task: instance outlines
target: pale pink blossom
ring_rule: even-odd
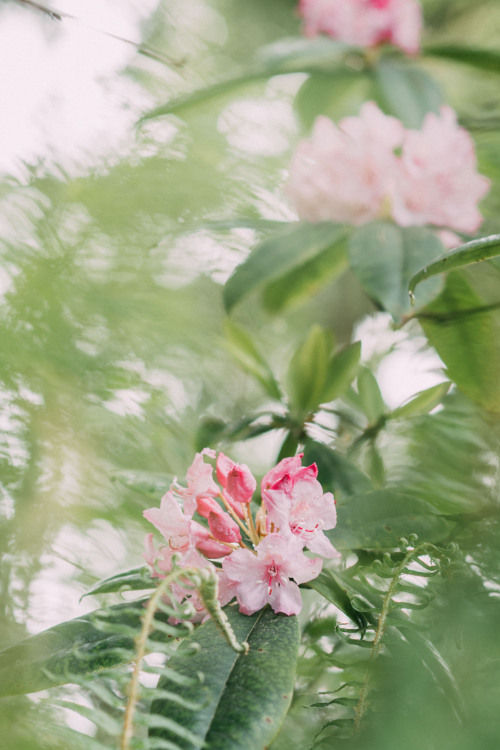
[[[184,503],[184,510],[188,515],[192,516],[196,509],[197,500],[206,496],[211,497],[217,496],[221,491],[213,479],[213,470],[211,465],[204,462],[204,454],[215,459],[215,451],[206,448],[200,453],[196,453],[195,459],[189,468],[186,475],[187,483],[187,488],[177,486],[176,490],[183,499]]]
[[[269,603],[275,612],[282,612],[288,615],[296,614],[301,611],[302,603],[298,584],[306,582],[318,576],[322,567],[322,560],[318,558],[312,559],[303,555],[301,543],[291,536],[287,538],[274,533],[265,537],[256,547],[255,554],[247,549],[238,549],[222,561],[223,570],[229,580],[233,582],[240,611],[245,614],[251,614]]]
[[[398,160],[395,152],[402,144],[404,133],[403,125],[395,118],[383,114],[375,103],[367,102],[361,107],[360,117],[347,117],[340,122],[338,127],[329,119],[323,116],[318,117],[314,124],[311,138],[300,142],[292,158],[288,183],[285,189],[300,218],[312,222],[328,221],[361,224],[387,215],[398,172]]]
[[[339,557],[338,553],[323,531],[335,528],[337,519],[334,499],[331,493],[323,493],[320,483],[312,477],[303,477],[294,482],[281,481],[272,489],[264,490],[262,498],[268,513],[268,521],[273,524],[272,528],[284,535],[290,533],[311,551],[324,557],[330,558]]]
[[[337,40],[349,44],[365,47],[372,47],[385,42],[391,43],[409,54],[416,54],[419,50],[422,25],[422,17],[420,5],[416,0],[300,0],[299,11],[304,21],[304,32],[310,37],[322,32]]]
[[[428,113],[420,130],[407,130],[404,139],[399,174],[393,197],[393,215],[396,222],[402,226],[431,224],[473,234],[479,227],[483,218],[476,205],[489,189],[489,180],[477,172],[474,144],[468,132],[457,124],[456,115],[451,108],[443,106],[439,115]]]

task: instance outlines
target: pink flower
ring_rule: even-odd
[[[399,120],[383,114],[374,102],[367,102],[363,106],[359,117],[349,117],[342,120],[338,126],[322,115],[315,120],[311,139],[300,142],[291,161],[289,180],[285,189],[300,218],[312,222],[329,221],[362,224],[387,214],[394,183],[398,174],[398,160],[394,151],[401,146],[405,130]]]
[[[241,533],[238,524],[232,520],[228,513],[224,513],[221,509],[218,513],[210,512],[208,518],[209,527],[212,535],[214,538],[222,542],[229,543],[238,543],[241,539]]]
[[[324,33],[339,41],[358,46],[370,47],[387,42],[399,47],[408,54],[415,54],[419,51],[422,22],[421,8],[417,0],[300,0],[299,11],[304,20],[306,35],[313,36],[319,33]]]
[[[160,547],[154,559],[154,550],[150,534],[146,539],[147,549],[145,557],[147,562],[153,567],[152,559],[158,560],[159,567],[167,573],[171,568],[173,555],[177,555],[177,562],[182,567],[205,567],[207,560],[196,550],[195,541],[190,529],[191,519],[183,513],[176,498],[170,489],[162,498],[160,508],[151,508],[143,512],[144,517],[148,520],[161,532],[167,543],[167,547]]]
[[[263,502],[268,512],[268,520],[274,525],[270,528],[278,530],[283,535],[290,533],[311,551],[331,559],[340,555],[325,535],[324,530],[333,529],[336,525],[336,509],[332,493],[323,493],[321,485],[314,477],[302,477],[288,486],[278,483],[275,489],[269,489],[263,492]]]
[[[430,113],[426,116],[421,130],[407,130],[404,140],[399,175],[393,197],[393,213],[395,221],[402,226],[431,224],[473,234],[483,219],[476,205],[489,189],[489,180],[477,173],[475,152],[473,141],[465,129],[458,126],[455,113],[448,107],[442,107],[440,115]]]
[[[247,549],[238,549],[222,561],[223,570],[229,582],[233,582],[240,611],[245,614],[251,614],[269,603],[275,612],[282,612],[288,615],[296,614],[301,611],[302,603],[298,585],[317,577],[322,567],[322,562],[319,558],[311,559],[303,554],[300,543],[292,537],[286,538],[274,533],[265,537],[256,547],[256,554]]]
[[[204,462],[203,456],[207,455],[212,458],[215,458],[215,452],[206,447],[201,453],[197,453],[193,462],[189,468],[186,475],[188,488],[176,487],[176,490],[183,499],[184,503],[184,510],[188,515],[192,516],[196,509],[196,504],[198,499],[206,497],[216,497],[221,491],[213,479],[213,471],[212,466]]]
[[[224,496],[227,501],[239,518],[245,518],[245,512],[242,504],[249,503],[256,488],[256,481],[248,467],[244,464],[237,464],[221,452],[217,455],[216,470],[217,479],[225,491]]]
[[[231,547],[221,543],[213,538],[211,531],[195,521],[191,521],[189,526],[191,538],[197,550],[209,559],[218,559],[226,556],[232,552]]]

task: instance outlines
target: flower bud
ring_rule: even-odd
[[[238,526],[227,513],[222,512],[216,513],[211,511],[208,516],[208,520],[209,526],[212,536],[216,539],[226,543],[238,543],[241,539],[241,534]]]

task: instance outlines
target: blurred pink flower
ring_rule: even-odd
[[[228,581],[233,582],[240,611],[245,614],[251,614],[269,603],[275,612],[282,612],[288,615],[296,614],[301,611],[302,603],[298,584],[306,582],[318,576],[322,567],[322,562],[319,558],[311,559],[303,555],[301,542],[291,536],[287,538],[273,533],[265,537],[257,546],[254,553],[247,549],[238,549],[223,560],[222,566]]]
[[[489,189],[490,181],[477,172],[474,144],[468,132],[457,124],[456,115],[450,107],[443,106],[439,115],[428,113],[420,130],[406,130],[400,163],[399,177],[393,197],[393,215],[396,222],[402,226],[431,224],[473,234],[479,227],[483,218],[476,205]]]
[[[409,54],[416,54],[419,50],[422,25],[422,17],[420,5],[416,0],[300,0],[299,13],[303,17],[305,34],[309,36],[324,33],[339,41],[358,46],[370,47],[386,42],[393,44]]]
[[[388,214],[389,200],[398,171],[398,160],[394,151],[402,144],[404,133],[403,125],[395,118],[384,115],[374,102],[367,102],[362,106],[360,116],[344,118],[338,126],[322,115],[316,119],[311,138],[300,143],[296,150],[291,162],[289,179],[285,189],[300,218],[312,222],[329,221],[362,224]]]

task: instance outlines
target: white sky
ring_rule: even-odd
[[[144,103],[144,92],[127,79],[116,76],[136,54],[133,46],[109,36],[105,32],[139,42],[138,22],[147,17],[157,4],[156,0],[61,0],[46,5],[77,18],[58,21],[11,0],[8,4],[2,3],[0,20],[0,172],[22,174],[22,161],[34,163],[42,159],[49,164],[59,164],[71,172],[74,164],[91,154],[97,160],[126,138]]]

